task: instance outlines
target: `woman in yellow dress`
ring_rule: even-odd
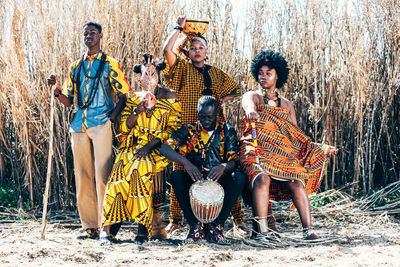
[[[159,146],[181,125],[180,120],[181,107],[178,101],[175,91],[159,86],[159,73],[165,66],[165,62],[157,65],[152,61],[152,55],[144,54],[143,59],[143,64],[135,66],[134,71],[142,74],[141,79],[143,91],[137,92],[130,97],[123,112],[120,127],[120,134],[118,138],[121,143],[118,154],[108,181],[104,203],[103,220],[103,228],[99,238],[102,243],[111,243],[115,241],[114,236],[117,232],[112,230],[111,225],[117,225],[126,220],[134,220],[139,224],[138,233],[135,239],[135,243],[142,243],[148,240],[148,236],[152,229],[153,209],[153,177],[167,166],[168,160],[159,154]]]

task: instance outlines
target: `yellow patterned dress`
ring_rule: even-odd
[[[116,159],[106,187],[106,195],[104,204],[103,221],[104,226],[111,225],[126,220],[134,219],[136,223],[143,224],[150,233],[153,216],[152,198],[153,188],[153,176],[167,166],[169,162],[165,157],[161,156],[158,149],[153,149],[149,155],[145,158],[140,160],[136,159],[136,152],[141,148],[156,138],[160,138],[162,143],[168,139],[172,133],[178,129],[181,125],[180,119],[181,107],[179,102],[175,99],[158,99],[152,114],[144,112],[139,115],[136,125],[131,129],[127,127],[126,122],[128,118],[140,102],[140,100],[134,93],[128,100],[125,108],[122,114],[120,129],[121,133],[118,138],[121,143],[119,149],[119,153]]]

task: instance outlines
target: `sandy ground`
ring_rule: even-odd
[[[45,241],[40,239],[41,226],[39,222],[31,221],[8,223],[0,224],[0,233],[2,237],[2,243],[0,247],[0,266],[76,266],[80,265],[97,266],[140,266],[144,265],[157,266],[279,266],[283,265],[312,266],[400,266],[400,222],[395,218],[386,214],[370,216],[362,215],[344,215],[340,212],[335,216],[318,214],[313,216],[315,230],[324,240],[319,244],[305,244],[302,239],[297,213],[289,210],[275,212],[278,222],[278,229],[281,235],[282,244],[261,244],[248,239],[235,237],[232,227],[232,221],[228,221],[226,227],[226,236],[231,239],[233,245],[225,246],[210,244],[205,241],[195,245],[182,245],[179,241],[186,236],[187,228],[183,227],[169,239],[165,241],[151,241],[142,246],[135,245],[131,242],[134,237],[135,227],[132,223],[124,225],[118,236],[120,243],[108,247],[100,246],[99,242],[95,240],[81,241],[74,238],[79,234],[79,229],[70,224],[50,220],[47,228]],[[250,223],[249,218],[245,222]]]

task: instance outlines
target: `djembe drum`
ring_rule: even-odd
[[[195,216],[200,222],[205,223],[209,223],[214,221],[218,216],[221,210],[223,205],[224,195],[224,191],[221,185],[214,181],[199,181],[195,183],[190,187],[189,192],[190,202],[192,210]]]

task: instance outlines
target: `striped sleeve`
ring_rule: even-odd
[[[125,76],[122,71],[119,63],[115,60],[109,57],[107,57],[108,62],[109,60],[110,68],[110,72],[109,79],[111,86],[113,89],[115,93],[121,92],[120,93],[126,94],[131,91],[131,88]]]

